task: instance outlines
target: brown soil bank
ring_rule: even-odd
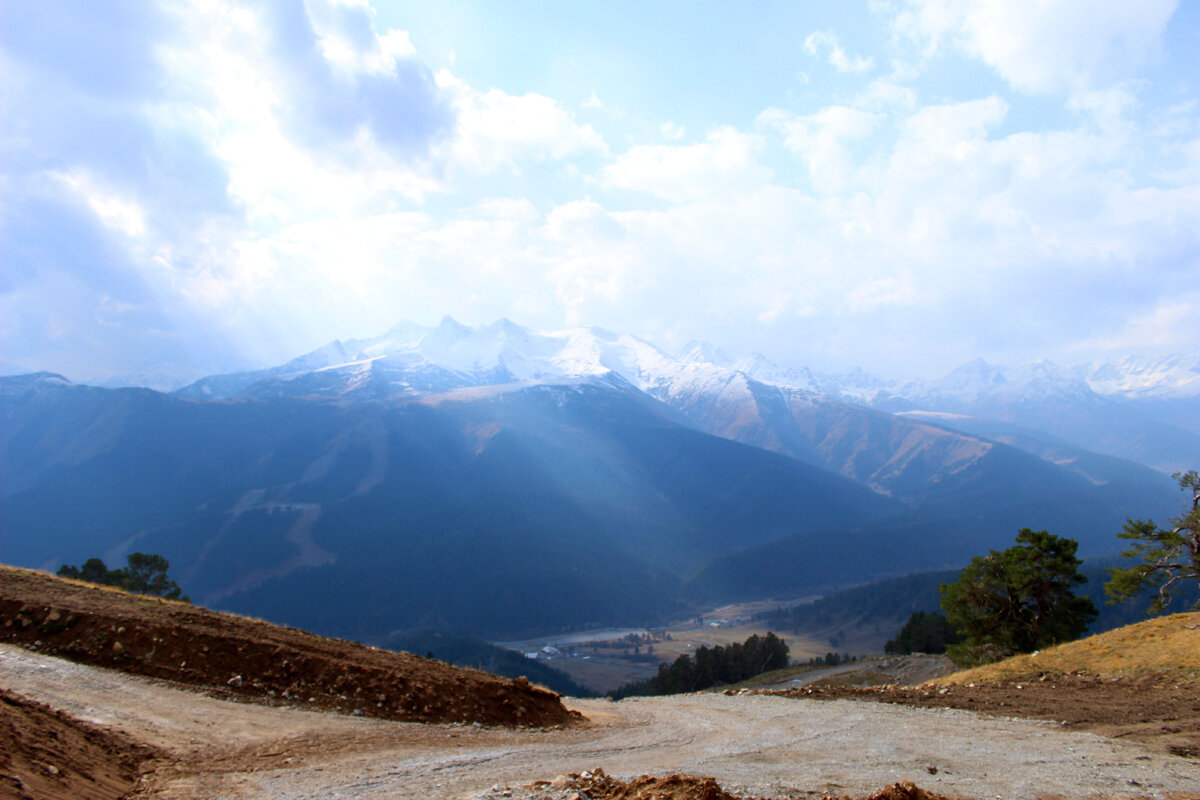
[[[93,800],[112,800],[123,797],[133,789],[138,777],[139,765],[156,754],[149,748],[81,722],[47,707],[0,689],[0,798],[43,800],[86,798]]]
[[[572,723],[580,718],[565,708],[556,694],[520,679],[509,680],[404,653],[395,653],[224,613],[57,578],[43,573],[0,566],[0,640],[71,660],[176,682],[233,698],[323,709],[410,722],[463,722],[516,727],[547,727]]]
[[[561,800],[565,798],[596,800],[767,800],[764,798],[750,798],[728,793],[712,778],[678,774],[659,776],[643,775],[626,782],[606,775],[602,769],[590,771],[560,776],[552,781],[538,781],[516,793],[528,800]],[[925,791],[908,781],[896,783],[868,796],[856,798],[849,796],[834,797],[826,796],[821,800],[956,800],[947,796]],[[512,790],[495,788],[483,800],[514,796]]]

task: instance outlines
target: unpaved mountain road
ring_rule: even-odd
[[[811,701],[768,696],[705,694],[623,701],[582,700],[571,703],[594,722],[581,728],[526,731],[458,725],[420,725],[230,702],[177,689],[156,681],[78,664],[4,645],[0,647],[0,686],[170,753],[143,777],[136,798],[480,798],[495,784],[512,787],[517,798],[524,783],[598,767],[615,776],[676,772],[714,776],[728,792],[769,797],[808,797],[823,794],[866,794],[903,778],[940,793],[978,798],[1200,796],[1200,763],[1087,734],[1063,731],[1056,723],[983,717],[964,711],[914,708],[849,701]]]

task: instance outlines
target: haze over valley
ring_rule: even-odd
[[[368,641],[429,629],[501,640],[596,626],[662,625],[707,603],[803,597],[911,572],[956,568],[983,549],[1005,546],[1019,527],[1045,528],[1076,539],[1087,556],[1113,555],[1122,523],[1130,514],[1163,518],[1177,512],[1177,488],[1165,472],[1200,450],[1200,431],[1173,424],[1169,410],[1200,403],[1200,371],[1185,359],[1058,368],[1048,363],[1007,370],[972,362],[936,382],[887,383],[858,372],[841,377],[773,365],[759,355],[737,359],[695,342],[674,356],[637,337],[590,328],[534,332],[506,319],[473,329],[448,318],[430,328],[403,322],[368,340],[337,341],[268,370],[205,377],[171,393],[81,385],[47,372],[0,378],[4,418],[0,545],[13,563],[49,569],[99,554],[112,563],[133,551],[162,553],[195,601],[333,635]]]

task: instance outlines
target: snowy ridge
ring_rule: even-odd
[[[707,386],[726,383],[732,371],[703,362],[681,363],[641,339],[596,328],[576,328],[554,331],[531,331],[505,319],[473,329],[447,316],[433,329],[402,322],[378,337],[345,342],[335,341],[276,368],[252,375],[247,380],[223,382],[240,394],[251,396],[306,395],[357,395],[380,396],[445,392],[461,388],[523,384],[574,383],[581,379],[619,378],[618,382],[655,395],[680,391],[704,391]],[[206,378],[205,397],[220,382]]]
[[[1114,361],[1099,361],[1073,367],[1072,372],[1085,381],[1099,394],[1143,398],[1184,398],[1200,396],[1200,354],[1189,357],[1170,356],[1142,359],[1127,357]]]
[[[189,388],[191,396],[306,394],[329,395],[364,394],[383,396],[525,382],[548,383],[618,375],[622,381],[667,402],[703,395],[749,396],[751,381],[806,395],[871,406],[899,401],[919,409],[960,411],[986,405],[1098,403],[1108,399],[1185,398],[1200,396],[1200,357],[1129,358],[1063,367],[1046,360],[1008,368],[976,359],[935,380],[890,381],[856,369],[840,374],[816,374],[805,367],[779,366],[759,353],[736,359],[710,343],[692,341],[674,356],[637,337],[588,326],[535,332],[505,319],[474,328],[446,316],[433,328],[402,321],[375,338],[332,342],[271,370],[207,378]]]

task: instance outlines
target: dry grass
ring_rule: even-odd
[[[992,664],[960,672],[938,679],[937,683],[980,683],[1047,673],[1063,673],[1082,672],[1098,675],[1118,675],[1154,670],[1176,671],[1193,677],[1200,677],[1200,612],[1190,612],[1156,618],[1044,650],[1036,654],[1020,655]]]
[[[60,576],[43,570],[12,566],[0,563],[0,579],[5,572],[21,575],[52,579],[76,586],[126,595],[134,594],[120,587],[94,583],[78,579]],[[161,602],[181,602],[179,601],[169,601],[162,598],[146,595],[138,595],[139,599],[146,599]]]

